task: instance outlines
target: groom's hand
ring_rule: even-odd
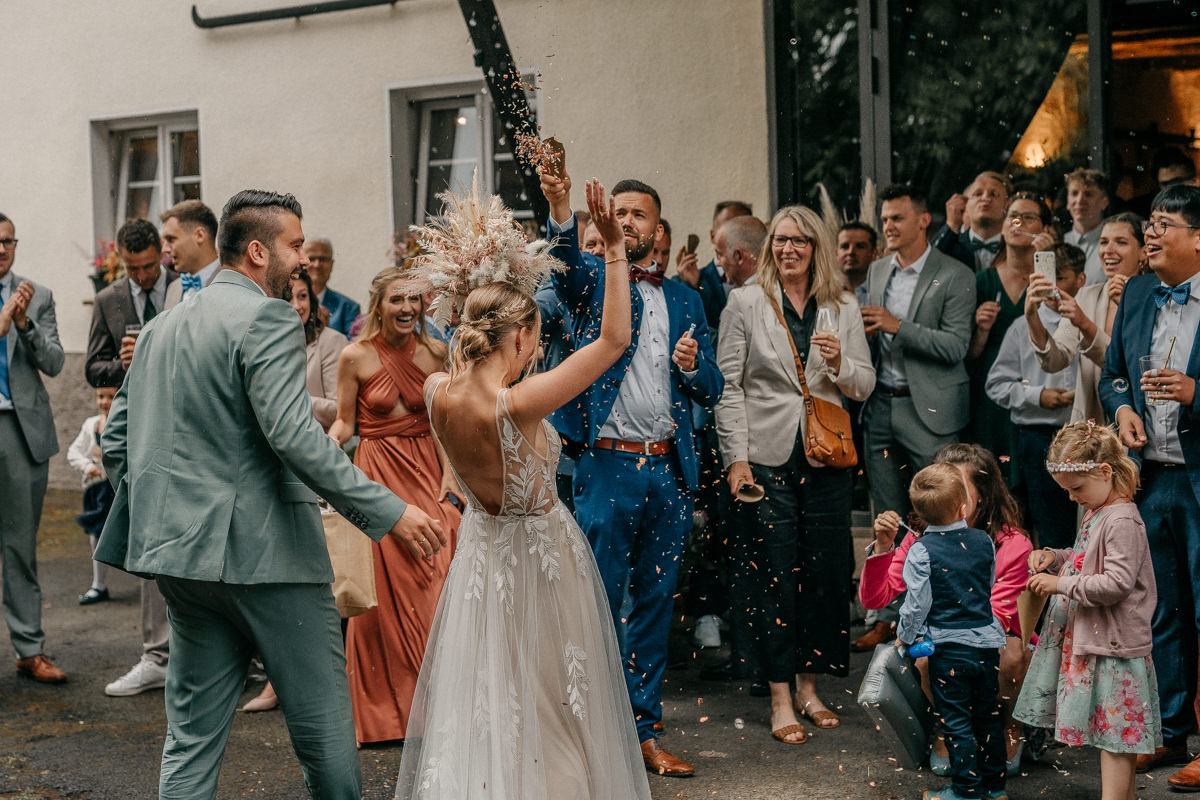
[[[434,519],[413,504],[408,504],[402,516],[389,532],[406,546],[413,558],[429,558],[447,544],[447,539],[440,522]]]

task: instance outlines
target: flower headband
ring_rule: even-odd
[[[1090,461],[1080,462],[1075,462],[1069,461],[1058,462],[1046,461],[1044,466],[1049,473],[1068,473],[1089,472],[1099,468],[1103,462]]]

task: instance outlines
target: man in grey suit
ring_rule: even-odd
[[[161,267],[162,253],[159,233],[152,223],[143,219],[130,219],[117,232],[118,252],[128,275],[98,293],[95,299],[84,372],[88,383],[98,387],[120,387],[131,362],[137,335],[129,330],[131,326],[143,326],[168,306],[168,297],[178,280],[179,274]],[[106,685],[105,693],[110,696],[131,696],[164,686],[169,655],[169,625],[165,602],[153,581],[143,580],[140,585],[142,654],[133,667],[120,677]]]
[[[59,451],[49,400],[40,375],[56,376],[64,364],[64,352],[57,332],[54,298],[49,290],[12,272],[17,244],[13,222],[0,213],[0,558],[2,562],[3,604],[11,641],[17,653],[16,671],[35,680],[48,683],[64,683],[68,677],[45,656],[41,618],[42,602],[36,562],[36,538],[48,477],[48,460]]]
[[[969,345],[976,293],[973,274],[965,265],[929,246],[927,229],[931,219],[925,198],[908,185],[886,187],[881,194],[883,234],[890,254],[872,263],[868,272],[868,304],[861,309],[879,381],[864,410],[866,465],[875,509],[908,512],[908,486],[913,474],[928,465],[937,449],[956,440],[968,419],[968,378],[963,362]]]
[[[968,419],[968,376],[963,363],[971,337],[976,295],[974,273],[963,264],[929,245],[927,231],[931,220],[926,198],[909,185],[893,185],[883,189],[881,216],[883,234],[890,254],[871,263],[867,275],[868,300],[861,310],[877,376],[876,387],[863,408],[865,463],[874,511],[894,510],[904,515],[909,510],[908,487],[913,475],[929,464],[939,447],[957,440]],[[853,643],[854,650],[867,651],[894,637],[897,605],[868,616],[869,631]]]
[[[213,798],[224,747],[251,656],[258,650],[275,687],[310,794],[317,798],[358,799],[361,786],[338,615],[329,585],[333,578],[314,489],[371,538],[396,535],[415,558],[432,555],[447,541],[439,524],[358,472],[315,420],[305,385],[305,342],[299,318],[284,298],[292,276],[305,265],[299,203],[291,196],[247,189],[229,200],[221,218],[219,243],[222,271],[202,292],[146,325],[137,341],[134,358],[102,436],[104,466],[117,491],[114,506],[97,547],[95,558],[156,580],[167,602],[171,625],[171,653],[166,680],[167,731],[158,795],[165,800]]]

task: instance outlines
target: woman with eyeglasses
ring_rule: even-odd
[[[845,397],[863,402],[874,389],[875,377],[859,307],[836,263],[832,237],[817,214],[801,205],[781,208],[770,224],[754,283],[733,290],[722,315],[717,360],[727,384],[715,411],[717,430],[731,494],[736,497],[744,487],[762,487],[766,495],[746,512],[748,531],[762,583],[755,590],[764,624],[760,657],[771,688],[771,735],[784,744],[801,744],[808,737],[796,714],[807,717],[819,728],[836,728],[841,720],[817,697],[817,674],[848,675],[849,658],[849,605],[851,468],[833,468],[806,457],[804,442],[807,424],[800,381],[793,352],[797,354],[811,395],[841,405]]]
[[[967,357],[967,365],[970,376],[971,418],[967,438],[996,454],[1003,464],[1015,452],[1015,427],[1011,421],[1009,411],[998,406],[986,395],[985,384],[1006,332],[1011,324],[1022,315],[1025,304],[1025,293],[1034,264],[1034,252],[1051,248],[1059,236],[1052,226],[1051,211],[1041,197],[1031,192],[1017,192],[1010,198],[1003,221],[1001,246],[991,267],[976,274],[977,305],[974,330]]]
[[[1085,286],[1074,298],[1063,296],[1058,301],[1058,312],[1064,317],[1052,336],[1047,332],[1036,310],[1045,299],[1045,293],[1051,289],[1042,276],[1035,273],[1031,276],[1024,312],[1029,325],[1029,336],[1041,368],[1047,372],[1057,372],[1066,368],[1078,353],[1080,357],[1070,421],[1094,420],[1099,424],[1110,423],[1099,399],[1098,385],[1119,302],[1126,280],[1147,270],[1142,218],[1130,212],[1123,212],[1103,220],[1098,253],[1106,278],[1105,282]]]

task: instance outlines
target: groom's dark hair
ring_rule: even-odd
[[[289,213],[302,219],[302,207],[293,195],[260,190],[247,189],[237,193],[228,200],[223,209],[218,228],[219,233],[218,242],[220,261],[223,266],[234,266],[240,261],[251,241],[258,241],[270,247],[281,229],[280,214]]]

